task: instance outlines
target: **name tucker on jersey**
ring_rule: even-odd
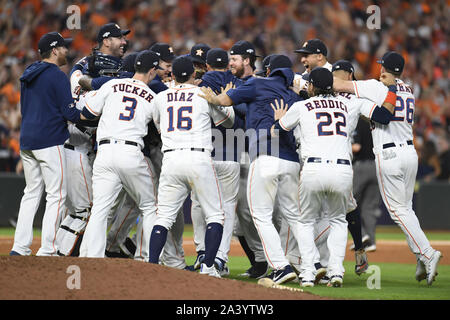
[[[143,98],[149,102],[153,99],[153,95],[141,87],[135,86],[131,84],[120,83],[112,86],[114,90],[114,92],[119,92],[117,91],[124,92],[134,94]]]
[[[348,113],[347,108],[347,107],[343,102],[332,99],[317,99],[319,100],[314,100],[311,102],[306,103],[305,106],[308,110],[309,111],[316,109],[326,109],[324,108],[333,109],[339,109]]]

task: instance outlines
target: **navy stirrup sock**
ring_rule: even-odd
[[[352,236],[354,243],[355,247],[355,251],[361,249],[362,247],[362,240],[361,223],[361,219],[359,209],[358,211],[358,208],[353,211],[349,212],[346,216],[346,219],[348,223],[348,228]]]
[[[152,230],[151,237],[150,236],[149,258],[149,262],[152,263],[158,264],[159,260],[159,257],[164,246],[166,242],[167,238],[168,229],[164,227],[159,225],[155,225]]]
[[[217,252],[221,242],[223,231],[223,226],[218,223],[209,223],[207,227],[205,235],[205,257],[204,262],[209,268],[213,265]]]

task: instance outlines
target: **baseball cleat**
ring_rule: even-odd
[[[219,272],[222,277],[224,276],[228,276],[230,274],[229,269],[226,262],[221,259],[216,257],[214,263],[214,265]]]
[[[194,265],[193,265],[195,270],[198,270],[203,262],[205,257],[205,255],[204,251],[199,251],[195,262],[194,261]]]
[[[342,287],[343,283],[343,277],[340,275],[334,275],[330,277],[330,280],[327,286],[332,287]]]
[[[370,244],[372,245],[366,246],[364,248],[365,252],[372,252],[376,251],[376,245],[374,244]]]
[[[210,267],[208,267],[205,263],[201,263],[200,268],[200,274],[205,274],[213,277],[220,278],[221,278],[219,272],[214,265],[214,264]]]
[[[267,277],[271,279],[277,284],[282,284],[293,280],[297,278],[297,276],[290,265],[288,265],[283,268],[278,270],[273,270],[271,274],[267,276]]]
[[[303,287],[314,287],[315,283],[315,280],[304,280],[302,279],[301,283],[300,281],[300,286]]]
[[[12,256],[23,256],[21,254],[17,252],[12,250],[13,251],[10,251],[9,255]]]
[[[331,279],[327,276],[324,276],[323,278],[319,280],[318,284],[324,285],[328,285],[328,284],[330,280]]]
[[[124,245],[126,248],[131,254],[134,257],[136,249],[136,245],[132,239],[128,237],[125,240]]]
[[[267,262],[256,262],[245,272],[238,275],[241,277],[251,278],[254,279],[258,279],[262,278],[266,276],[269,270],[269,267]]]
[[[109,258],[129,258],[129,255],[121,251],[120,252],[106,251],[105,252],[105,256]]]
[[[355,272],[359,277],[362,273],[366,272],[369,266],[366,251],[365,253],[365,249],[361,249],[356,251],[355,252],[355,261],[356,263],[355,268]]]
[[[185,265],[184,270],[194,272],[195,270],[193,266],[194,265],[188,265],[190,266],[186,266]]]
[[[438,274],[437,271],[437,266],[442,256],[441,252],[436,250],[431,257],[425,264],[427,275],[427,284],[431,286],[433,282]]]
[[[315,263],[316,272],[315,279],[314,283],[317,284],[324,276],[325,278],[326,272],[327,274],[327,269],[322,266],[321,263]]]
[[[417,257],[417,261],[415,277],[418,282],[419,280],[419,282],[427,278],[427,273],[425,264],[421,261],[419,257]]]

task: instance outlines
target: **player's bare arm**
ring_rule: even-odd
[[[386,72],[382,72],[379,81],[389,88],[389,91],[387,97],[382,106],[389,110],[393,115],[394,113],[396,97],[396,82],[395,77],[393,74]]]
[[[92,85],[92,78],[90,76],[86,75],[85,75],[80,78],[79,82],[78,82],[82,89],[86,90],[87,91],[93,90]]]
[[[210,104],[218,106],[230,106],[234,103],[233,102],[229,96],[227,94],[228,90],[232,89],[232,85],[230,82],[219,95],[216,95],[212,89],[208,87],[204,87],[200,88],[203,94],[199,94],[199,96],[203,98],[209,102]]]
[[[333,79],[333,90],[337,92],[343,92],[355,94],[354,85],[353,87],[353,82],[348,80],[344,80],[334,76]]]

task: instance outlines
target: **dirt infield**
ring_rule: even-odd
[[[32,299],[45,300],[49,299],[62,300],[169,300],[306,300],[326,299],[308,293],[294,292],[284,290],[264,288],[255,284],[228,279],[217,279],[191,272],[135,261],[131,259],[98,259],[59,257],[7,257],[14,239],[2,237],[0,241],[0,255],[0,300],[18,299],[23,300]],[[415,258],[410,252],[405,241],[378,241],[377,246],[377,251],[369,253],[369,262],[382,262],[415,263]],[[440,264],[450,264],[450,242],[432,242],[434,247],[444,254]],[[238,242],[233,240],[229,256],[239,256],[245,255]],[[69,289],[68,285],[77,285],[73,280],[76,273],[68,267],[77,266],[80,273],[80,289]],[[195,255],[195,249],[189,238],[184,244],[185,255]],[[40,240],[35,238],[32,246],[33,254],[38,250]],[[346,260],[354,261],[353,252],[347,250]]]

